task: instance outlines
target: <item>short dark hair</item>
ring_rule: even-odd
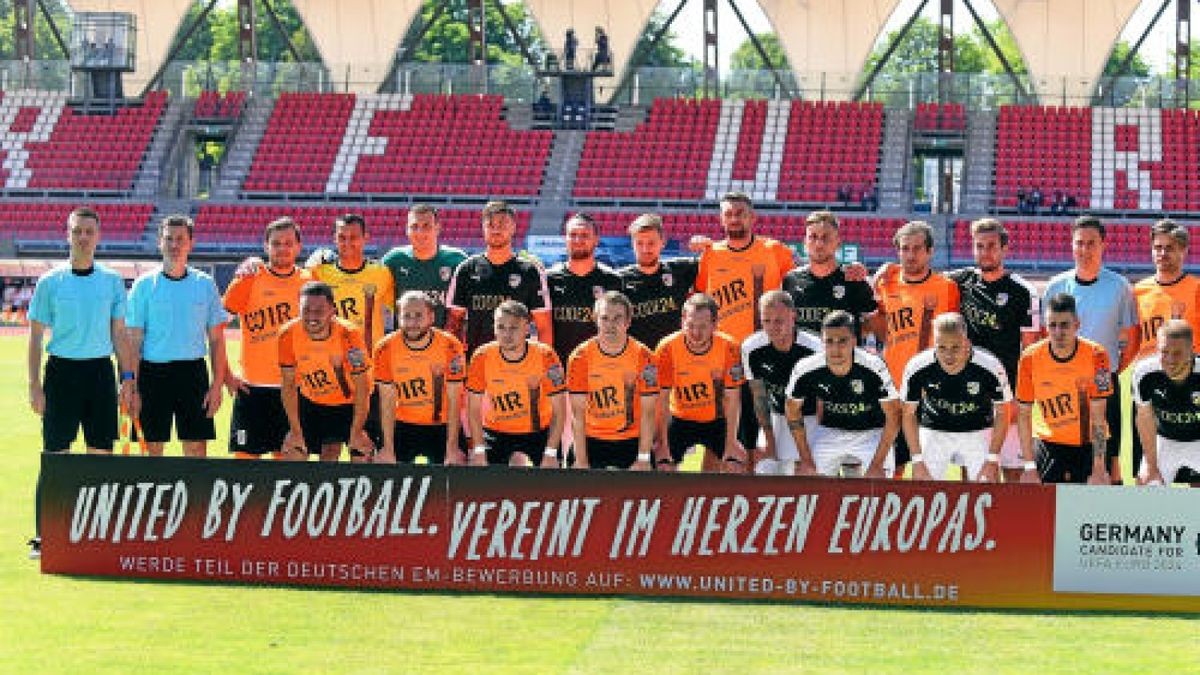
[[[300,291],[300,297],[321,297],[326,299],[331,305],[335,304],[333,288],[325,282],[315,281],[310,281],[303,285]]]
[[[680,314],[690,308],[693,312],[697,310],[706,310],[710,312],[714,323],[719,318],[719,305],[715,299],[706,293],[700,292],[690,296],[685,300]]]
[[[298,224],[290,217],[285,216],[276,219],[271,222],[265,227],[263,238],[264,242],[268,241],[272,235],[276,232],[287,230],[293,230],[296,236],[297,242],[301,241],[301,233]]]
[[[98,227],[100,224],[100,219],[98,213],[92,207],[78,207],[73,209],[68,216],[68,225],[72,219],[87,218],[96,222]]]
[[[172,214],[164,217],[160,223],[158,230],[158,234],[160,238],[169,227],[185,227],[188,233],[189,240],[194,238],[194,221],[188,216],[181,214]]]
[[[595,234],[598,230],[595,218],[590,214],[586,212],[577,212],[568,218],[565,222],[563,227],[564,231],[573,224],[582,224],[588,226]]]
[[[632,319],[633,313],[633,305],[629,298],[623,293],[619,291],[611,290],[603,293],[594,301],[593,310],[597,316],[599,312],[600,305],[611,306],[622,306],[628,319]]]
[[[844,310],[834,310],[825,316],[821,323],[822,330],[831,329],[846,328],[852,331],[855,329],[855,321],[853,316],[848,312]]]
[[[335,229],[340,225],[358,225],[361,231],[366,235],[367,227],[365,219],[361,214],[351,212],[338,216],[334,225]]]
[[[1151,225],[1151,240],[1154,236],[1161,235],[1168,235],[1184,248],[1188,248],[1189,242],[1189,235],[1187,228],[1170,219],[1162,219]]]
[[[927,249],[932,251],[934,247],[933,234],[933,229],[926,221],[915,220],[907,223],[897,230],[893,236],[893,246],[899,247],[901,238],[912,235],[921,235],[924,239],[925,244]]]
[[[816,224],[824,224],[836,230],[840,230],[840,224],[836,216],[833,212],[826,210],[818,210],[810,213],[806,218],[805,222],[806,226]]]
[[[725,193],[724,193],[720,199],[720,203],[740,203],[753,210],[753,203],[750,196],[746,193],[741,191],[730,191]]]
[[[531,321],[531,313],[526,305],[518,301],[509,299],[502,302],[496,307],[493,313],[493,320],[502,315],[513,317],[527,322]]]
[[[1071,228],[1072,235],[1079,230],[1084,229],[1093,229],[1098,233],[1102,241],[1106,239],[1106,231],[1105,227],[1098,217],[1089,214],[1085,214],[1078,217],[1074,222]]]
[[[435,221],[438,221],[440,214],[438,209],[431,205],[423,203],[414,204],[408,211],[407,216],[407,221],[412,223],[414,216],[425,214],[431,214]]]
[[[1077,317],[1077,306],[1075,297],[1066,293],[1059,293],[1050,297],[1047,304],[1047,312],[1068,312]]]
[[[431,312],[436,312],[436,304],[429,294],[423,291],[415,290],[406,290],[396,302],[396,306],[397,312],[403,304],[414,301],[421,303]]]
[[[998,234],[1002,248],[1009,245],[1009,233],[1003,224],[997,219],[988,217],[978,219],[972,222],[970,226],[970,232],[972,237],[982,234]]]
[[[515,211],[511,205],[506,201],[502,200],[493,200],[486,203],[481,212],[482,223],[487,224],[496,215],[505,213],[515,218]]]

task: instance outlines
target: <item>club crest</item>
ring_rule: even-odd
[[[1007,293],[1002,292],[997,294],[996,298],[996,302],[998,306],[1003,306],[1007,304],[1009,297]]]
[[[978,395],[980,391],[980,382],[972,381],[967,383],[966,389],[969,395],[974,396]]]
[[[661,275],[662,284],[666,287],[671,287],[673,284],[673,277],[671,273],[665,273]]]
[[[520,284],[521,279],[519,274],[510,274],[509,279],[509,284],[511,288],[517,288]]]
[[[851,380],[851,389],[855,394],[860,395],[864,393],[864,385],[862,380],[858,379]]]
[[[845,295],[845,287],[842,285],[835,285],[832,289],[832,294],[835,299],[843,299]]]

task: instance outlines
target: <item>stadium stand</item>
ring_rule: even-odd
[[[961,131],[965,129],[966,123],[966,113],[965,108],[962,104],[954,103],[919,103],[916,107],[914,117],[913,126],[916,131]]]
[[[6,190],[121,192],[129,191],[167,101],[167,92],[149,92],[141,105],[121,108],[114,114],[85,114],[68,105],[65,92],[6,91],[0,99],[0,140],[7,155],[0,172]]]
[[[77,205],[72,202],[58,202],[54,203],[17,201],[0,201],[0,231],[16,240],[31,241],[66,241],[66,218]],[[142,236],[154,211],[154,205],[147,203],[103,203],[93,205],[102,220],[102,240],[106,242],[127,241],[136,241]]]
[[[500,96],[374,95],[290,93],[280,96],[242,189],[248,193],[397,193],[416,195],[461,195],[529,197],[539,190],[553,135],[546,131],[515,131],[508,126],[502,115],[503,100]]]
[[[198,120],[207,121],[231,121],[239,118],[246,101],[246,91],[232,91],[223,93],[210,90],[201,91],[193,107],[193,117]]]

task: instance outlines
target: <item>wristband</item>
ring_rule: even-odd
[[[550,447],[546,447],[544,453],[545,457],[558,457],[558,450],[554,448]]]
[[[642,452],[637,455],[637,463],[649,463],[650,459],[650,454],[647,452]]]
[[[478,445],[471,449],[473,454],[486,454],[486,446],[482,445]]]
[[[130,381],[135,380],[135,373],[132,371],[122,371],[120,374],[120,378],[121,382]]]
[[[1025,461],[1023,467],[1024,470],[1029,471],[1037,470],[1037,466],[1036,462],[1031,460],[1032,461]]]
[[[986,463],[999,463],[1000,458],[998,453],[988,453],[986,456]]]
[[[910,456],[910,461],[915,464],[916,463],[923,463],[924,459],[923,457],[923,453],[918,453]]]

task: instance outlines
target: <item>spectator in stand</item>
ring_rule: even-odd
[[[1043,195],[1039,187],[1034,187],[1028,197],[1028,201],[1029,213],[1032,215],[1037,215],[1039,209],[1043,203]]]
[[[877,211],[879,207],[878,188],[875,186],[868,185],[863,189],[860,203],[862,208],[869,211]]]
[[[563,53],[564,70],[574,70],[578,41],[574,29],[572,28],[566,30]]]
[[[592,66],[592,71],[598,71],[607,69],[611,69],[612,61],[611,53],[609,45],[609,39],[605,31],[602,27],[597,26],[595,29],[595,53]]]
[[[1028,213],[1028,191],[1022,187],[1018,187],[1016,194],[1016,200],[1018,213],[1023,214]]]

